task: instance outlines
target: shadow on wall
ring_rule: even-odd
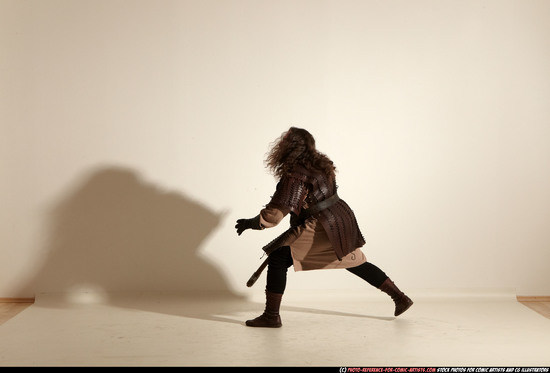
[[[33,289],[35,294],[48,293],[72,294],[77,297],[87,293],[103,294],[106,298],[118,293],[162,293],[166,294],[213,291],[226,296],[234,296],[222,274],[215,266],[198,256],[198,250],[201,244],[219,224],[222,217],[199,203],[178,193],[164,191],[143,181],[132,171],[120,168],[108,168],[94,172],[54,209],[51,219],[52,224],[43,265],[29,283],[26,289]]]
[[[206,207],[178,193],[164,191],[143,181],[132,171],[120,168],[107,168],[93,173],[53,209],[51,220],[51,229],[42,266],[26,285],[25,292],[34,291],[37,296],[37,306],[52,308],[85,303],[107,303],[113,306],[228,323],[243,324],[243,320],[233,314],[246,312],[255,317],[263,310],[264,304],[251,302],[231,290],[221,272],[214,265],[197,255],[201,244],[220,223],[223,214],[216,214]],[[383,320],[387,318],[297,307],[285,307],[287,311],[373,318]]]

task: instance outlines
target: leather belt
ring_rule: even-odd
[[[306,209],[303,209],[301,213],[300,214],[300,218],[306,219],[307,218],[318,213],[323,210],[329,207],[330,207],[336,203],[340,200],[339,196],[335,193],[330,197],[324,200],[319,202],[312,206]]]

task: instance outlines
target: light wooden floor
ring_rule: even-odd
[[[518,296],[518,301],[522,304],[528,307],[533,310],[549,319],[550,319],[550,297],[547,296],[543,297],[524,297]]]
[[[32,299],[0,299],[0,325],[4,323],[21,312],[34,303]],[[519,302],[529,308],[547,318],[550,319],[550,297],[544,296],[546,297],[517,297]]]
[[[24,300],[25,299],[0,299],[0,325],[4,323],[34,303],[32,300],[28,299]]]

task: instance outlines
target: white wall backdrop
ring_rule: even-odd
[[[333,158],[339,171],[340,195],[353,207],[367,240],[366,256],[386,271],[403,289],[478,289],[513,288],[521,295],[550,295],[550,1],[541,0],[391,1],[154,0],[0,0],[0,297],[31,297],[38,292],[89,289],[104,291],[141,291],[220,290],[242,293],[263,291],[265,276],[250,290],[244,284],[260,263],[261,247],[284,229],[287,223],[268,231],[248,231],[238,238],[233,227],[237,218],[255,216],[273,193],[275,181],[265,170],[263,160],[270,143],[291,125],[307,128],[317,139],[318,148]],[[289,289],[345,289],[369,286],[345,271],[290,272]]]

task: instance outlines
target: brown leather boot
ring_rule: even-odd
[[[246,326],[255,327],[264,327],[277,328],[282,326],[281,319],[279,313],[280,306],[283,294],[272,293],[266,290],[266,306],[263,314],[256,318],[251,320],[246,320]]]
[[[387,278],[382,284],[379,288],[382,291],[388,294],[393,300],[395,304],[395,309],[394,316],[398,316],[403,313],[413,305],[413,301],[401,291],[397,287],[391,279]]]

